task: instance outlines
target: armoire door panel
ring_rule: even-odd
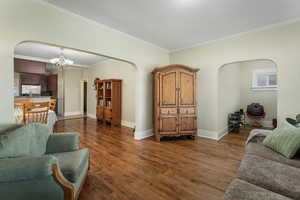
[[[177,117],[161,117],[160,120],[160,133],[162,134],[166,133],[165,134],[171,133],[173,134],[177,133]]]
[[[184,131],[193,132],[197,130],[197,121],[195,116],[183,116],[185,117],[180,117],[180,123],[179,121],[180,125],[179,131],[183,131],[184,133]]]
[[[179,104],[182,105],[194,105],[195,103],[195,89],[194,74],[192,73],[184,72],[180,71],[179,74],[180,90],[179,94],[180,94],[179,100]]]
[[[161,74],[160,82],[161,88],[160,92],[161,100],[160,98],[161,106],[173,106],[177,105],[176,79],[176,72],[168,72],[170,73],[165,73]]]

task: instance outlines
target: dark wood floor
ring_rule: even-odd
[[[124,127],[119,128],[100,125],[94,119],[71,119],[57,122],[55,132],[80,132],[81,147],[86,147],[90,149],[91,161],[91,166],[87,181],[80,195],[80,200],[99,200],[104,199],[111,200],[115,199],[122,200],[158,200],[162,199],[167,200],[183,199],[186,200],[214,200],[223,199],[224,191],[235,175],[244,153],[244,142],[251,128],[247,128],[239,134],[229,134],[219,141],[216,141],[198,137],[194,140],[188,139],[173,139],[160,142],[156,142],[151,138],[140,141],[133,140],[132,130]]]

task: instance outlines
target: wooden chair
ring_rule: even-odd
[[[22,98],[18,98],[14,100],[14,112],[15,118],[17,123],[24,123],[24,105],[29,103],[33,100],[29,99]]]
[[[47,102],[30,102],[24,104],[24,109],[23,114],[24,124],[35,123],[41,123],[46,124],[48,123],[48,119],[49,105],[51,103]]]
[[[32,99],[22,98],[15,98],[14,100],[15,104],[20,104],[30,102],[32,102]]]
[[[56,107],[57,101],[56,99],[50,99],[49,103],[50,103],[49,107],[50,105],[50,110],[55,111]]]

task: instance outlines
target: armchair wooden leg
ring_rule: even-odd
[[[59,185],[63,188],[64,192],[64,200],[75,200],[76,197],[75,190],[72,184],[67,180],[64,177],[61,173],[61,172],[57,164],[55,164],[52,166],[53,176],[54,178]]]

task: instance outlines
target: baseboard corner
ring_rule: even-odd
[[[204,129],[198,129],[197,134],[197,136],[210,139],[214,140],[218,140],[218,136],[217,138],[218,133],[216,131],[212,131]]]
[[[134,130],[135,126],[135,123],[133,122],[122,120],[121,123],[121,125],[126,127],[133,128]]]
[[[145,139],[154,135],[153,130],[154,129],[146,129],[148,130],[140,131],[135,131],[134,135],[134,139],[137,140],[141,140]]]

